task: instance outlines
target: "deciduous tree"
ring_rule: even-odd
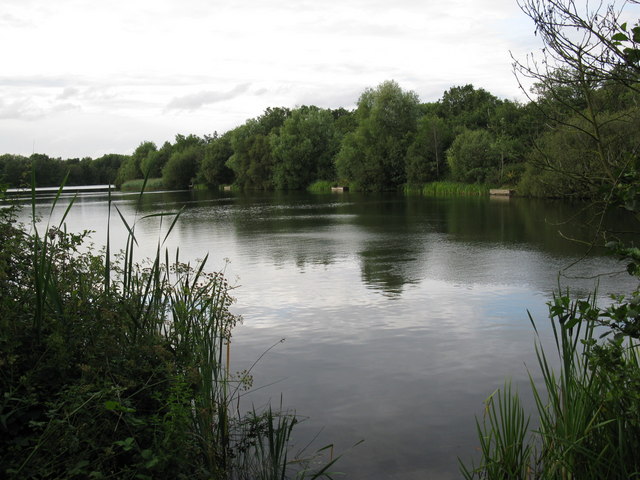
[[[346,135],[336,160],[338,175],[345,180],[353,182],[362,189],[367,190],[397,189],[406,179],[405,161],[407,150],[413,139],[413,135],[416,131],[419,106],[418,95],[410,91],[403,91],[395,81],[386,81],[374,89],[367,89],[360,97],[356,114],[358,125],[354,132]]]
[[[285,120],[278,134],[271,137],[271,143],[275,165],[274,170],[274,179],[275,187],[279,189],[303,189],[316,180],[333,180],[335,176],[334,157],[339,147],[339,138],[334,125],[334,120],[331,112],[313,107],[302,107],[292,112],[291,116]]]

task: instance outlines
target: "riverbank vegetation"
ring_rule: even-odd
[[[213,188],[232,184],[241,189],[280,190],[303,190],[319,180],[364,191],[399,190],[406,186],[419,187],[429,182],[447,180],[461,182],[514,186],[525,169],[526,156],[539,132],[543,130],[543,119],[532,104],[523,105],[509,100],[501,100],[485,90],[468,85],[452,87],[437,102],[421,103],[415,93],[403,90],[395,81],[387,81],[362,93],[355,110],[321,108],[313,106],[267,108],[264,113],[223,134],[176,136],[174,143],[166,142],[159,149],[153,142],[143,141],[131,155],[107,156],[96,159],[54,159],[40,153],[29,157],[6,154],[0,156],[0,182],[14,187],[27,185],[32,165],[38,173],[38,186],[58,186],[66,171],[71,171],[67,185],[113,183],[120,187],[128,182],[145,178],[160,178],[167,189],[183,189],[198,184]],[[108,172],[102,167],[107,158],[111,163]]]
[[[436,102],[426,104],[391,80],[363,92],[354,111],[313,107],[272,108],[225,134],[177,136],[174,144],[141,143],[132,155],[61,161],[41,155],[0,157],[2,182],[17,186],[26,181],[26,172],[34,168],[42,186],[59,184],[67,169],[71,183],[115,182],[119,186],[144,178],[160,178],[164,187],[178,189],[201,183],[213,188],[227,183],[245,189],[323,190],[334,183],[362,191],[401,190],[432,194],[458,192],[459,183],[479,185],[464,193],[485,191],[488,185],[517,187],[519,194],[589,199],[600,208],[586,245],[605,244],[625,263],[634,288],[630,295],[614,295],[612,305],[600,308],[590,299],[575,299],[560,293],[549,305],[560,369],[554,371],[547,347],[536,345],[543,384],[531,383],[536,409],[533,423],[509,384],[488,397],[485,415],[477,424],[480,452],[478,466],[461,466],[466,478],[634,478],[640,473],[640,346],[640,249],[625,236],[632,226],[604,232],[606,214],[624,208],[640,222],[640,77],[640,27],[620,22],[620,10],[613,5],[580,14],[573,0],[523,0],[521,7],[531,17],[545,45],[543,61],[516,62],[517,73],[536,82],[527,104],[504,100],[471,85],[452,87]],[[228,372],[227,355],[232,327],[239,320],[229,312],[230,290],[223,277],[159,255],[147,265],[133,264],[133,226],[130,246],[118,261],[80,249],[85,236],[66,233],[59,227],[29,234],[14,223],[9,210],[2,211],[0,265],[0,333],[3,399],[0,412],[2,467],[7,477],[127,478],[188,477],[254,478],[279,476],[288,465],[285,446],[296,417],[268,411],[241,416],[233,409],[238,393],[250,383],[250,374]]]
[[[105,250],[97,252],[88,245],[88,232],[66,233],[63,222],[41,229],[36,219],[29,227],[16,222],[14,208],[1,208],[0,213],[0,323],[0,477],[8,479],[43,478],[193,479],[324,478],[331,461],[320,464],[317,455],[303,457],[292,452],[291,433],[298,420],[294,413],[270,408],[241,413],[239,399],[252,385],[251,371],[235,372],[229,370],[232,332],[240,318],[231,312],[232,289],[222,273],[206,273],[206,259],[197,264],[185,264],[175,255],[162,251],[163,239],[159,239],[155,257],[136,264],[135,226],[122,219],[130,233],[125,251],[113,256],[108,243]],[[173,225],[178,217],[155,215],[138,219],[143,222],[163,219]]]
[[[478,466],[462,463],[461,470],[465,478],[512,479],[564,479],[637,478],[640,474],[640,460],[637,454],[640,442],[640,251],[637,247],[637,231],[640,214],[638,112],[634,103],[640,90],[640,25],[631,26],[621,20],[625,5],[600,5],[594,10],[583,10],[572,0],[522,0],[521,8],[532,19],[545,46],[541,59],[528,58],[524,63],[516,62],[517,73],[537,80],[537,88],[546,98],[562,100],[540,104],[542,112],[558,126],[542,135],[535,151],[529,159],[523,179],[531,189],[544,188],[569,196],[588,196],[599,210],[592,223],[593,237],[578,240],[592,247],[600,240],[623,261],[629,276],[629,293],[612,295],[610,306],[599,307],[593,298],[572,298],[570,292],[560,293],[548,304],[555,341],[556,362],[539,340],[535,349],[543,382],[537,384],[530,375],[530,386],[535,402],[534,419],[523,408],[518,395],[508,383],[488,397],[483,418],[477,421],[480,457]],[[627,225],[621,225],[614,231],[603,229],[608,214],[623,208],[631,214]]]

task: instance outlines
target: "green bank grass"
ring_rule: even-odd
[[[139,179],[131,180],[124,182],[121,186],[121,191],[135,192],[141,192],[144,184],[144,191],[159,191],[165,189],[162,178],[150,178],[148,179]]]
[[[314,193],[326,193],[331,192],[331,188],[335,185],[335,182],[328,181],[322,180],[318,180],[313,183],[307,187],[307,191]]]
[[[489,194],[489,186],[480,184],[467,184],[455,182],[441,181],[424,184],[419,192],[426,196],[483,196]]]

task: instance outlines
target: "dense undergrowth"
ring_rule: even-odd
[[[270,409],[241,414],[237,408],[239,395],[252,386],[250,372],[231,373],[227,368],[232,328],[240,319],[230,312],[231,288],[221,273],[205,273],[205,261],[192,266],[162,252],[159,239],[156,257],[142,263],[134,263],[135,227],[121,218],[131,233],[125,250],[112,258],[109,247],[97,253],[86,245],[88,233],[66,233],[62,221],[39,232],[35,220],[29,227],[16,223],[15,208],[0,208],[0,477],[11,479],[46,478],[149,478],[266,479],[330,477],[327,471],[332,462],[321,464],[319,456],[297,457],[291,453],[290,436],[297,419],[293,413]]]

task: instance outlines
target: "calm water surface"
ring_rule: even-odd
[[[316,436],[315,447],[334,442],[337,452],[348,451],[335,468],[354,479],[459,479],[457,457],[470,460],[476,449],[474,415],[481,415],[484,400],[509,377],[525,393],[527,365],[536,379],[534,338],[527,311],[537,320],[543,341],[549,337],[545,306],[558,282],[585,296],[597,284],[594,275],[624,269],[613,259],[597,254],[577,264],[559,278],[557,273],[583,256],[578,244],[560,238],[558,231],[576,237],[590,234],[560,223],[578,212],[578,206],[521,199],[506,200],[388,196],[212,193],[206,192],[147,193],[138,205],[136,195],[114,195],[114,203],[131,224],[135,221],[141,256],[152,255],[170,220],[142,219],[144,215],[185,208],[165,246],[186,261],[209,256],[209,270],[226,269],[227,278],[237,285],[235,309],[245,320],[235,331],[232,348],[232,370],[247,369],[265,350],[277,343],[253,369],[256,390],[245,397],[247,407],[281,402],[307,419],[297,429],[296,441],[301,447]],[[92,229],[95,244],[105,244],[109,202],[104,194],[90,194],[79,197],[66,222],[69,231]],[[626,275],[598,277],[600,295],[631,289]],[[125,230],[113,208],[111,216],[112,243],[124,246]],[[37,206],[38,213],[48,219],[52,200],[43,196]],[[54,220],[64,212],[64,202],[53,211]]]

